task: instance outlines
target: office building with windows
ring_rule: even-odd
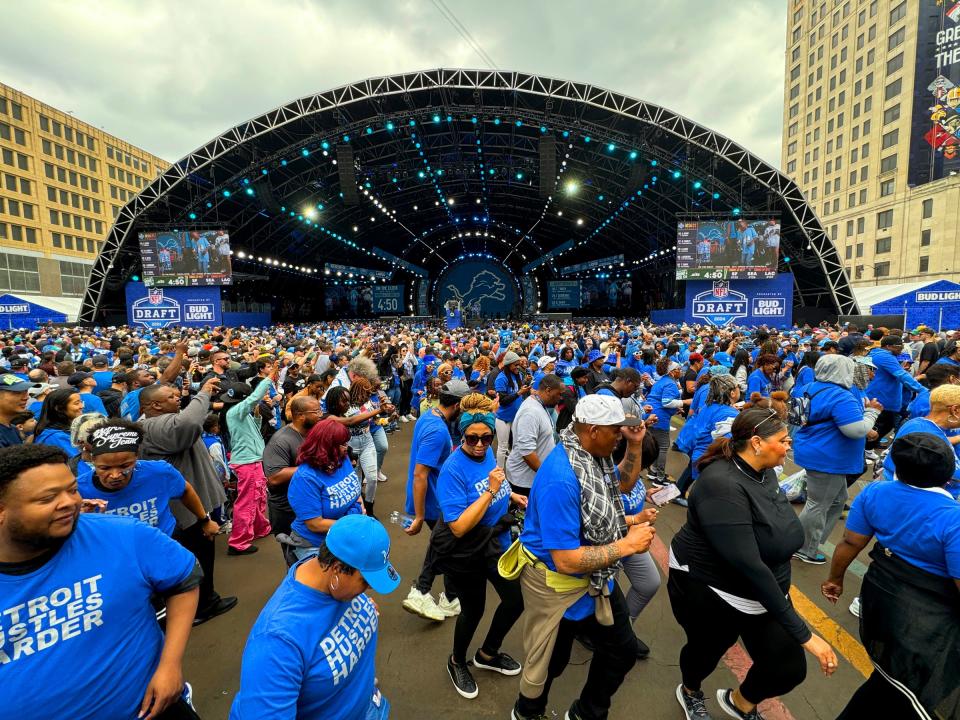
[[[960,3],[948,0],[792,0],[788,4],[782,170],[797,182],[834,241],[854,288],[889,283],[910,283],[939,279],[957,279],[960,268],[960,53]]]
[[[94,260],[120,208],[170,164],[165,161],[16,90],[0,82],[0,294],[7,293],[64,299],[59,306],[79,305]]]

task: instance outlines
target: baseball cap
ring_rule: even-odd
[[[587,364],[591,363],[604,356],[598,349],[593,349],[587,354],[586,359]]]
[[[218,400],[225,404],[235,404],[250,396],[252,392],[252,388],[245,383],[229,383],[224,391],[219,395]]]
[[[691,353],[688,358],[689,362],[692,363],[696,362],[700,362],[704,360],[703,356],[699,353]]]
[[[94,355],[91,359],[92,364],[95,366],[106,366],[108,363],[108,358],[103,355]]]
[[[822,349],[831,348],[838,348],[839,346],[838,342],[830,339],[827,339],[820,342],[818,346]]]
[[[78,371],[74,373],[69,376],[67,381],[70,386],[76,387],[80,385],[83,381],[87,379],[92,378],[92,373]]]
[[[713,359],[720,365],[728,367],[732,367],[734,362],[730,354],[726,352],[718,352],[714,354]]]
[[[895,467],[897,479],[909,484],[913,483],[922,478],[921,486],[926,487],[945,484],[954,474],[956,459],[952,448],[946,440],[929,433],[913,432],[896,439],[891,446],[890,455]]]
[[[910,332],[913,334],[918,335],[924,333],[931,334],[931,335],[935,334],[931,328],[927,326],[919,326]]]
[[[897,335],[886,335],[881,339],[880,343],[881,347],[899,346],[903,346],[903,340],[901,336]]]
[[[577,422],[593,425],[618,426],[636,426],[644,422],[638,416],[626,417],[620,400],[608,395],[587,395],[579,400],[574,411],[573,420]]]
[[[8,373],[0,375],[0,390],[4,391],[19,392],[28,391],[32,385],[29,381],[23,380],[15,375]]]
[[[875,364],[869,356],[857,356],[853,358],[854,362],[871,368],[876,368]]]
[[[423,359],[424,366],[425,365],[437,364],[437,360],[436,356],[432,355],[424,355]]]
[[[29,359],[17,356],[12,356],[9,361],[10,368],[17,367],[27,367],[29,364]]]
[[[556,358],[549,356],[542,356],[537,362],[538,368],[542,369],[548,365],[548,364],[556,362]]]
[[[60,386],[50,383],[35,383],[28,389],[28,393],[31,398],[35,398],[48,391],[57,389]]]
[[[391,563],[389,558],[390,544],[388,533],[382,524],[371,516],[360,514],[352,514],[341,518],[334,523],[326,535],[325,542],[327,548],[337,559],[359,571],[364,579],[375,592],[382,594],[389,594],[397,588],[401,580],[400,576]]]
[[[520,361],[520,357],[515,351],[509,351],[505,353],[501,365],[505,367],[517,362]]]
[[[464,397],[472,392],[472,391],[468,384],[462,380],[455,378],[443,384],[440,389],[440,394],[460,398]]]
[[[904,352],[899,354],[896,358],[898,362],[912,362],[913,360],[912,356],[908,353]]]
[[[723,364],[719,364],[710,367],[708,371],[711,377],[719,375],[730,375],[730,368]]]
[[[127,380],[127,371],[118,370],[113,373],[111,380],[113,384],[125,383]]]

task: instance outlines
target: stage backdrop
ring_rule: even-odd
[[[223,324],[220,287],[172,288],[146,288],[142,282],[128,282],[126,286],[126,301],[128,324],[132,326],[139,325],[155,329],[179,326],[195,327],[214,326]]]
[[[783,273],[770,280],[710,281],[686,281],[685,322],[720,326],[729,325],[788,327],[792,325],[793,277],[791,273]]]
[[[469,306],[479,301],[481,312],[485,316],[494,316],[498,314],[504,317],[513,312],[517,300],[515,283],[508,271],[495,263],[485,260],[468,260],[451,266],[444,271],[437,282],[435,303],[444,309],[448,300],[460,300],[461,308],[466,312]]]

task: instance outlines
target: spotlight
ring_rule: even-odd
[[[575,181],[571,180],[566,183],[565,189],[568,194],[575,194],[579,188],[579,184]]]

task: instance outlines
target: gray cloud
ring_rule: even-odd
[[[293,98],[371,76],[443,66],[483,67],[482,61],[429,0],[359,2],[355,0],[169,0],[160,4],[110,0],[82,4],[71,0],[38,0],[5,4],[5,24],[18,31],[6,34],[0,50],[0,75],[6,83],[172,161],[194,149],[226,128]],[[690,117],[734,139],[773,164],[779,165],[782,115],[786,3],[781,0],[732,0],[710,3],[701,0],[537,1],[513,0],[445,1],[499,67],[585,81],[654,102]]]

